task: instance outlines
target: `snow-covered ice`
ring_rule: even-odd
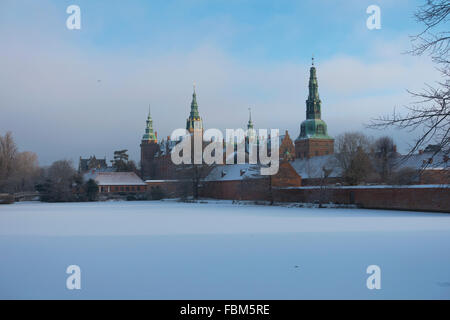
[[[206,203],[181,203],[173,201],[143,202],[106,202],[50,204],[31,202],[0,206],[0,298],[49,298],[72,299],[87,298],[206,299],[306,299],[310,298],[407,299],[450,299],[450,216],[446,214],[372,210],[296,208],[233,204],[227,201],[213,201]],[[66,267],[74,264],[81,267],[82,290],[66,290]],[[376,264],[381,267],[381,290],[370,290],[366,288],[367,266]]]

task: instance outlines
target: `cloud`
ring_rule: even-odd
[[[139,160],[139,144],[144,128],[148,104],[151,103],[155,129],[161,138],[170,134],[173,129],[185,126],[191,100],[192,82],[196,81],[200,112],[207,128],[236,128],[246,126],[249,106],[253,108],[253,119],[257,127],[289,129],[292,138],[298,137],[300,123],[305,119],[305,103],[310,65],[276,60],[251,62],[240,59],[209,41],[183,51],[175,50],[162,53],[149,46],[131,54],[128,50],[106,51],[77,45],[76,35],[60,30],[38,33],[23,25],[12,32],[0,31],[1,47],[6,49],[0,51],[0,94],[1,108],[0,129],[13,131],[21,149],[38,152],[41,163],[48,164],[57,159],[70,158],[74,160],[94,154],[111,158],[113,150],[128,148],[134,160]],[[407,104],[410,99],[404,89],[416,89],[436,79],[436,73],[428,59],[401,55],[394,42],[377,41],[374,45],[371,59],[341,54],[318,62],[319,91],[323,102],[323,118],[328,122],[330,134],[336,135],[349,129],[360,130],[372,118],[392,111],[393,107]]]

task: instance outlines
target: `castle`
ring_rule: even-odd
[[[284,136],[280,136],[279,149],[280,160],[287,161],[292,161],[296,158],[301,159],[308,159],[312,157],[334,154],[334,139],[328,135],[326,123],[321,118],[321,102],[318,91],[318,81],[313,59],[312,65],[310,69],[309,88],[309,94],[306,103],[306,119],[301,123],[299,136],[294,143],[291,139],[287,130]],[[172,141],[169,136],[165,139],[158,142],[157,135],[153,127],[153,122],[149,109],[145,131],[140,144],[141,152],[141,171],[142,179],[147,180],[167,180],[179,178],[179,174],[171,160],[170,153],[178,141]],[[198,130],[204,131],[203,121],[200,116],[196,93],[194,84],[189,116],[186,121],[186,130],[191,134]],[[257,139],[250,112],[247,126],[246,149],[246,153],[248,153],[248,142]],[[267,142],[258,141],[257,143],[270,143],[270,136]]]

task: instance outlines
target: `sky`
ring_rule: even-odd
[[[305,104],[311,57],[315,57],[322,108],[322,118],[327,122],[329,134],[335,137],[345,131],[363,131],[373,136],[392,135],[401,152],[406,152],[419,132],[369,130],[365,126],[371,119],[400,110],[413,101],[407,90],[418,90],[439,80],[439,75],[428,56],[415,57],[404,53],[411,48],[410,37],[423,29],[413,18],[414,11],[426,0],[310,0],[300,1],[276,0],[161,0],[97,1],[81,0],[1,0],[0,8],[0,135],[11,131],[21,151],[37,152],[41,165],[48,165],[57,160],[70,158],[77,167],[79,158],[94,155],[111,160],[114,150],[128,149],[132,159],[139,161],[139,143],[144,132],[149,103],[158,139],[166,138],[175,129],[185,127],[192,97],[192,84],[196,83],[197,100],[205,128],[244,128],[248,120],[248,108],[252,107],[252,117],[256,128],[287,130],[294,140],[299,134],[300,123],[305,119]],[[369,30],[366,26],[367,6],[377,4],[381,10],[381,29]],[[69,30],[66,26],[68,5],[79,5],[81,12],[81,30]]]

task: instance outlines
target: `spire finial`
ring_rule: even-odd
[[[249,112],[249,122],[253,121],[251,119],[251,107],[248,108]]]
[[[149,103],[148,115],[150,116],[151,114],[151,106]]]
[[[193,91],[195,94],[196,85],[195,80],[193,83]]]
[[[312,56],[312,66],[314,66],[314,53]]]

